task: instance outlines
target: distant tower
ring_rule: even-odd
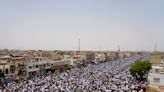
[[[100,43],[99,47],[100,53],[101,51],[101,45]]]
[[[120,53],[120,48],[118,44],[118,53]]]
[[[78,51],[80,51],[80,39],[78,39]]]
[[[120,48],[118,44],[118,56],[120,59]]]
[[[154,52],[158,51],[157,50],[157,46],[155,42]]]

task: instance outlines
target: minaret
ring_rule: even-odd
[[[154,51],[155,53],[157,51],[157,47],[155,42],[155,46]]]
[[[101,45],[100,43],[99,47],[100,53],[101,51]]]
[[[78,39],[78,51],[80,51],[80,39]]]
[[[120,53],[120,48],[118,44],[118,53]]]
[[[120,59],[120,48],[118,44],[118,56]]]

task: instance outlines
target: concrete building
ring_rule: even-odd
[[[13,80],[17,77],[17,73],[18,73],[16,69],[17,66],[16,63],[15,63],[11,61],[11,57],[9,56],[2,56],[4,57],[0,57],[0,74],[4,75],[0,77],[4,77],[4,79],[5,83],[9,82]]]
[[[154,64],[153,63],[152,68],[149,73],[148,77],[149,87],[152,87],[156,89],[157,91],[158,92],[164,92],[164,64],[162,60],[161,59],[161,63],[159,64]]]
[[[102,62],[106,60],[106,56],[105,53],[96,53],[95,58],[95,63],[97,63]]]

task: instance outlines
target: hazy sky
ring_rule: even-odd
[[[103,50],[117,50],[118,43],[121,50],[154,50],[154,44],[157,43],[158,50],[164,51],[164,0],[1,0],[0,3],[0,49],[8,48],[9,49],[46,49],[73,50],[77,50],[78,37],[81,39],[81,50],[99,50],[99,45],[101,44]]]

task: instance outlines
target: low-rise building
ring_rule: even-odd
[[[0,74],[4,75],[3,76],[0,76],[4,78],[5,83],[9,82],[13,80],[17,77],[17,73],[18,73],[16,70],[17,65],[15,63],[10,61],[11,59],[11,57],[7,56],[3,56],[5,57],[0,57]]]
[[[164,63],[162,62],[159,64],[154,64],[153,63],[152,68],[149,72],[148,77],[149,87],[153,87],[154,88],[159,92],[164,92]]]
[[[102,62],[106,60],[106,56],[105,53],[96,53],[95,58],[95,63],[97,63]]]

